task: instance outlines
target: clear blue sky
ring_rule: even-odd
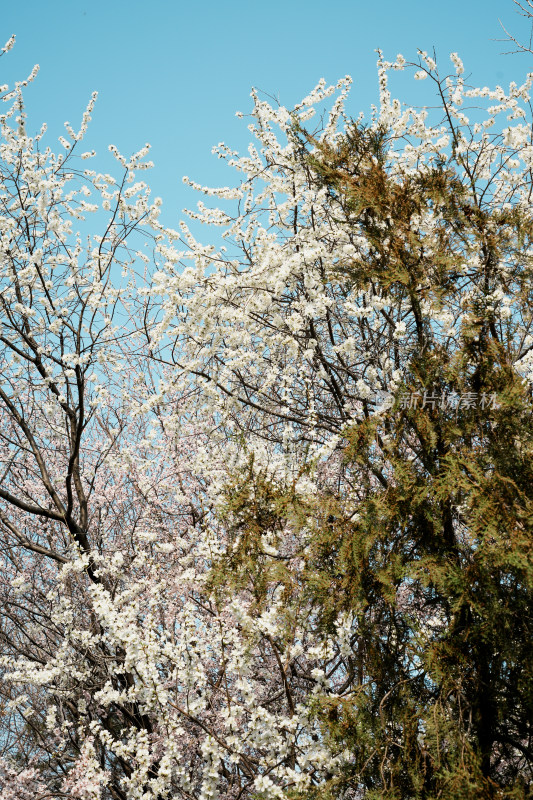
[[[473,82],[483,85],[506,84],[533,69],[533,56],[501,55],[507,49],[499,19],[521,40],[529,39],[530,25],[516,13],[512,0],[449,0],[445,3],[426,0],[271,0],[260,2],[237,0],[193,2],[178,0],[91,0],[28,0],[16,3],[3,0],[0,19],[2,44],[14,32],[17,36],[17,47],[0,61],[0,84],[24,77],[37,62],[42,72],[26,94],[31,132],[45,119],[56,137],[66,119],[76,127],[92,90],[100,92],[87,146],[103,154],[111,142],[126,154],[150,141],[156,168],[146,175],[156,194],[164,197],[164,221],[175,226],[183,206],[196,204],[195,194],[180,182],[184,173],[199,182],[226,185],[234,181],[229,169],[210,154],[211,146],[221,141],[242,150],[249,140],[245,121],[235,119],[235,110],[250,110],[249,90],[253,85],[278,97],[282,104],[290,107],[308,92],[322,76],[332,82],[348,73],[355,79],[349,110],[355,115],[377,100],[376,47],[382,48],[386,58],[393,60],[399,51],[409,60],[415,58],[417,47],[431,52],[435,46],[439,60],[447,59],[450,51],[458,51]],[[422,93],[430,91],[429,82],[416,83]]]

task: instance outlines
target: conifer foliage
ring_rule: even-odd
[[[135,172],[146,167],[147,147],[128,160],[113,149],[121,178],[84,169],[77,159],[94,98],[77,133],[69,125],[58,156],[27,132],[21,85],[5,90],[0,171],[0,559],[0,784],[5,798],[72,798],[76,800],[524,800],[533,794],[532,524],[533,248],[530,93],[533,74],[507,90],[469,87],[457,53],[447,75],[422,51],[416,64],[378,60],[380,99],[369,120],[347,116],[348,76],[329,88],[323,80],[294,110],[272,105],[254,93],[250,128],[257,141],[243,157],[221,144],[215,151],[239,172],[235,187],[212,189],[187,182],[224,206],[213,209],[200,202],[190,217],[223,232],[219,244],[201,244],[185,222],[175,231],[160,224],[160,206]],[[390,94],[389,75],[411,69],[428,87],[432,111],[404,106]],[[86,235],[91,214],[100,233],[83,237],[72,228],[78,223]]]

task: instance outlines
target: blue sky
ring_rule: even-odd
[[[222,140],[236,149],[245,149],[249,136],[245,121],[235,119],[236,110],[249,111],[252,85],[279,98],[283,105],[292,106],[323,77],[332,82],[348,73],[355,79],[348,110],[355,115],[377,100],[376,47],[380,47],[391,61],[399,51],[409,60],[415,58],[417,47],[431,52],[434,46],[440,61],[447,60],[450,51],[458,51],[473,82],[483,85],[506,84],[533,70],[533,55],[501,55],[507,49],[499,19],[521,40],[529,39],[531,25],[517,14],[512,0],[447,0],[447,4],[417,0],[332,0],[208,1],[203,2],[118,0],[29,0],[17,3],[3,1],[0,21],[2,42],[15,32],[17,47],[0,61],[0,84],[23,78],[37,62],[42,72],[25,94],[31,132],[47,120],[52,136],[58,136],[66,119],[76,127],[92,90],[100,92],[86,146],[104,155],[110,142],[127,154],[150,141],[156,168],[147,175],[155,194],[164,197],[164,221],[175,227],[184,205],[195,205],[195,193],[180,182],[184,173],[201,183],[230,185],[234,180],[228,168],[211,155],[211,147]],[[429,82],[415,83],[419,102],[431,103]],[[411,83],[397,95],[414,92]]]

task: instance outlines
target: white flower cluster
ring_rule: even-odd
[[[453,349],[462,325],[469,324],[472,291],[484,291],[487,311],[494,292],[501,291],[516,255],[509,249],[494,273],[489,289],[473,286],[467,266],[482,255],[485,245],[473,226],[471,237],[450,242],[457,264],[457,289],[441,300],[427,294],[427,287],[419,285],[419,310],[406,297],[400,301],[368,281],[348,290],[344,276],[355,266],[377,255],[369,235],[338,198],[329,195],[301,152],[305,135],[300,133],[304,118],[336,94],[322,131],[309,146],[310,155],[319,156],[319,146],[335,149],[353,130],[342,109],[352,80],[348,76],[332,87],[323,81],[293,110],[269,104],[254,91],[250,129],[257,141],[242,157],[220,143],[217,148],[241,177],[234,189],[212,189],[184,180],[205,195],[238,200],[235,214],[200,203],[190,217],[222,231],[223,247],[203,246],[182,223],[183,252],[173,252],[170,259],[162,248],[163,261],[149,292],[157,303],[159,322],[153,338],[153,348],[172,348],[186,384],[197,374],[205,397],[228,426],[250,427],[267,425],[277,445],[308,439],[324,441],[339,434],[347,420],[343,408],[365,410],[364,401],[372,394],[398,384],[411,351],[421,312],[426,331]],[[388,71],[406,69],[404,57],[386,63],[379,52],[380,109],[375,109],[368,131],[386,131],[387,151],[384,167],[392,181],[400,182],[408,176],[427,174],[444,162],[467,189],[477,180],[483,213],[512,207],[529,208],[531,150],[527,125],[520,121],[527,112],[532,75],[520,86],[511,84],[509,91],[466,89],[463,79],[464,67],[457,53],[450,55],[456,74],[440,81],[449,122],[433,124],[434,111],[406,107],[392,97],[388,84]],[[439,209],[430,205],[411,219],[411,230],[421,244],[429,272],[439,270],[442,236],[448,236],[448,221]],[[470,122],[462,108],[466,98],[484,97],[489,105],[485,122]],[[420,50],[418,75],[439,81],[434,59]],[[393,219],[386,216],[375,227],[381,226],[383,259],[395,245],[388,232]],[[509,301],[492,305],[498,324],[504,324],[513,314]],[[514,123],[503,126],[500,133],[487,133],[502,112]]]

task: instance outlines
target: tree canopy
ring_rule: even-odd
[[[79,153],[94,98],[78,131],[69,128],[58,155],[26,131],[22,83],[4,93],[0,171],[0,552],[2,560],[0,642],[0,781],[7,800],[69,797],[78,800],[319,800],[523,800],[532,796],[532,503],[533,267],[531,75],[508,90],[469,87],[457,53],[448,75],[423,51],[415,64],[378,60],[380,99],[369,120],[347,116],[348,76],[329,88],[323,80],[292,110],[254,96],[250,128],[256,141],[242,157],[220,144],[217,153],[238,171],[236,186],[213,189],[188,182],[223,207],[202,204],[174,231],[160,223],[160,203],[135,173],[147,167],[148,146],[129,159],[114,150],[119,178],[83,168],[93,153]],[[410,69],[429,82],[431,110],[407,107],[391,96],[389,74]],[[218,244],[198,242],[198,221],[222,233]]]

